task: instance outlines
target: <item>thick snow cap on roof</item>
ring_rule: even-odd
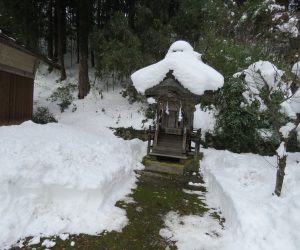
[[[201,54],[197,53],[189,43],[185,41],[177,41],[171,45],[165,58],[157,63],[141,69],[132,74],[131,77],[133,84],[138,91],[143,94],[148,89],[158,84],[166,77],[167,73],[171,70],[174,77],[187,89],[194,94],[199,95],[203,95],[205,90],[212,90],[214,91],[223,86],[224,82],[224,79],[222,75],[210,66],[202,62],[201,58]]]

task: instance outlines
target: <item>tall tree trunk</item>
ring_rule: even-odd
[[[84,1],[78,0],[77,3],[78,3],[79,17],[79,40],[80,54],[79,77],[79,88],[78,99],[82,99],[89,93],[90,89],[90,85],[88,73],[88,45],[89,27],[90,21],[89,23],[92,1],[90,0]]]
[[[62,0],[62,40],[63,50],[63,54],[66,54],[67,52],[67,25],[66,8],[66,0]]]
[[[48,45],[47,47],[48,51],[48,56],[52,61],[53,57],[53,24],[53,1],[51,0],[49,0],[48,13],[48,37],[47,41]]]
[[[101,6],[102,8],[101,0],[97,0],[97,4],[96,15],[96,23],[98,28],[102,27],[101,26]]]
[[[57,19],[58,21],[58,16],[56,4],[55,2],[54,15],[54,53],[53,58],[56,62],[58,59],[58,24]],[[56,1],[58,0],[54,0]]]
[[[79,37],[80,35],[79,31],[80,33],[79,28],[79,12],[77,9],[76,18],[76,51],[77,59],[77,63],[79,63],[80,59],[80,41]]]
[[[135,4],[136,0],[129,0],[127,4],[128,4],[128,19],[129,25],[133,30],[135,27]]]
[[[95,58],[94,51],[95,50],[91,49],[91,67],[94,68],[95,64]]]
[[[63,44],[63,15],[64,17],[63,12],[65,8],[63,8],[63,0],[56,0],[56,4],[57,20],[57,31],[58,49],[57,47],[58,55],[58,62],[61,66],[61,76],[60,80],[62,81],[66,79],[66,73],[64,63]]]

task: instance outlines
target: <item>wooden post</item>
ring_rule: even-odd
[[[183,129],[183,136],[182,151],[184,153],[186,153],[186,148],[187,134],[187,130],[185,126]]]
[[[155,146],[156,148],[158,139],[159,131],[159,124],[156,125],[154,140],[153,145],[154,148]]]
[[[201,131],[201,129],[198,129],[197,132],[196,143],[195,152],[196,150],[195,155],[196,158],[199,156],[200,148]]]
[[[151,140],[151,125],[149,125],[148,138],[147,154],[148,156],[150,154]]]

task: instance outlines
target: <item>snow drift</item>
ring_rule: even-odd
[[[1,127],[0,132],[0,139],[2,143],[0,150],[0,181],[1,185],[0,194],[0,214],[1,220],[0,249],[7,248],[21,238],[26,236],[35,235],[49,236],[64,233],[70,233],[74,234],[81,233],[95,234],[105,230],[121,230],[127,222],[125,211],[114,206],[116,202],[128,194],[135,185],[136,178],[133,170],[141,167],[139,161],[145,150],[144,144],[138,140],[126,141],[116,138],[109,134],[99,137],[65,125],[56,124],[38,125],[31,122],[26,122],[19,126]]]
[[[298,185],[300,178],[300,153],[289,153],[286,170],[286,174],[283,188],[282,197],[272,196],[275,186],[276,170],[276,157],[268,157],[252,154],[237,154],[226,151],[220,151],[212,149],[203,149],[204,153],[204,158],[201,164],[202,171],[206,182],[208,186],[207,200],[210,205],[215,206],[219,206],[226,220],[225,227],[227,230],[224,236],[225,243],[221,249],[240,250],[279,250],[283,249],[294,250],[300,249],[300,241],[299,237],[300,221],[298,214],[300,210],[300,192]]]
[[[131,78],[135,87],[139,92],[144,93],[146,89],[150,88],[160,83],[166,76],[169,71],[173,71],[173,75],[183,86],[196,95],[202,95],[207,90],[212,90],[214,91],[222,87],[224,83],[224,79],[222,75],[210,66],[202,62],[200,54],[194,51],[191,45],[184,41],[178,41],[172,44],[165,58],[157,63],[151,65],[137,71],[131,75]]]

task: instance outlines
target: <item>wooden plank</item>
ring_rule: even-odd
[[[28,72],[6,65],[0,63],[0,71],[2,71],[16,75],[17,75],[30,78],[34,79],[35,77],[35,73],[36,69],[34,67],[34,72],[32,73]]]
[[[1,71],[0,72],[0,126],[3,125],[8,125],[9,123],[9,98],[10,80],[10,76],[8,73]]]
[[[23,45],[19,44],[14,40],[11,38],[7,36],[2,33],[0,33],[0,44],[3,44],[12,48],[22,53],[24,53],[35,58],[44,62],[55,68],[60,70],[61,69],[61,65],[51,60],[45,56],[35,52],[29,49],[24,47]]]
[[[12,124],[19,124],[32,118],[33,100],[33,79],[18,76],[14,76],[13,81],[13,92],[11,95],[11,106],[12,110],[10,122]]]
[[[181,159],[186,159],[189,158],[185,155],[180,155],[169,153],[163,153],[151,152],[150,155],[157,156],[167,157]]]
[[[35,62],[36,58],[32,56],[14,48],[2,43],[0,43],[0,65],[4,65],[32,74],[34,73]]]

